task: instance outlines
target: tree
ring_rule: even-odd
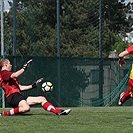
[[[56,33],[57,29],[56,8],[56,1],[50,0],[17,0],[17,55],[45,56],[57,56],[57,37]],[[99,57],[99,0],[93,1],[95,0],[88,0],[90,1],[82,0],[78,0],[74,1],[68,0],[62,0],[60,3],[60,31],[61,43],[60,41],[61,47],[61,56],[70,56],[93,57]],[[102,2],[102,33],[103,57],[108,57],[109,52],[112,48],[115,43],[116,39],[116,35],[127,32],[130,28],[130,22],[126,19],[126,15],[127,7],[119,3],[115,0],[110,1],[106,0]],[[13,10],[11,8],[9,13],[5,13],[5,35],[6,55],[12,55],[12,36],[13,38],[12,31],[12,16]]]
[[[129,46],[128,45],[128,44],[123,41],[122,40],[120,36],[117,36],[116,38],[117,40],[115,44],[113,45],[112,50],[116,50],[119,54],[120,53]]]

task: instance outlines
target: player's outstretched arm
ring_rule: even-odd
[[[19,86],[19,87],[21,91],[28,90],[32,88],[32,85],[26,85],[28,86],[20,85]]]
[[[28,62],[23,65],[22,69],[18,70],[19,71],[14,72],[11,74],[11,78],[16,78],[20,76],[27,68],[32,61],[32,59],[28,61]]]
[[[126,50],[124,51],[119,54],[119,58],[118,62],[121,68],[124,64],[126,64],[125,59],[124,61],[124,56],[128,55],[128,51]]]
[[[37,87],[37,85],[43,81],[43,78],[41,78],[39,79],[31,85],[23,86],[25,85],[19,85],[21,91],[27,90]]]
[[[32,84],[32,88],[38,87],[36,86],[40,83],[45,79],[41,78],[39,79],[35,82]]]
[[[118,64],[119,62],[120,67],[127,62],[124,61],[124,56],[128,55],[129,54],[133,54],[133,45],[130,46],[124,51],[119,54],[119,59]]]
[[[23,69],[26,70],[29,65],[32,61],[32,60],[31,58],[28,62],[23,65]]]

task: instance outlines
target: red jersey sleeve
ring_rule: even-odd
[[[1,71],[2,80],[9,80],[11,75],[13,72],[10,72],[6,70],[2,70],[4,71]]]
[[[1,81],[1,86],[2,88],[5,92],[6,98],[10,96],[11,94],[16,93],[20,93],[21,95],[21,93],[18,82],[16,78],[11,78],[11,74],[14,73],[6,70],[2,70],[4,71],[0,71],[1,79],[2,83]]]
[[[129,54],[133,54],[133,45],[129,46],[126,50],[127,50]]]

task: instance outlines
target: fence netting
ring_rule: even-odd
[[[116,37],[112,31],[112,22],[117,26],[118,21],[111,16],[117,15],[114,9],[122,9],[124,12],[124,7],[120,3],[112,4],[116,3],[109,0],[104,1],[100,0],[78,0],[74,1],[70,0],[64,0],[60,1],[60,5],[58,7],[57,1],[40,0],[36,1],[36,0],[27,1],[23,0],[19,1],[13,1],[17,4],[10,3],[10,10],[4,13],[4,56],[8,57],[13,65],[13,70],[17,70],[21,68],[25,62],[32,58],[33,62],[23,75],[18,78],[20,84],[26,85],[31,84],[39,78],[43,77],[47,81],[53,82],[54,91],[48,94],[43,92],[40,84],[37,88],[23,92],[23,96],[38,96],[43,95],[52,103],[56,106],[71,106],[75,107],[90,106],[110,106],[117,105],[119,94],[127,89],[127,81],[130,68],[132,61],[129,59],[124,67],[120,68],[117,62],[118,59],[110,59],[109,53],[112,49],[115,43]],[[0,88],[0,104],[2,107],[2,93]],[[126,105],[132,105],[132,101],[124,103]],[[16,8],[16,13],[13,7],[14,4]],[[8,107],[7,102],[5,107]],[[111,21],[112,19],[116,21]],[[59,21],[59,26],[57,21]],[[104,57],[109,57],[108,59]]]
[[[65,107],[70,106],[74,107],[93,106],[115,106],[117,105],[120,93],[127,90],[127,82],[129,74],[132,61],[128,59],[126,64],[124,67],[120,68],[118,64],[117,59],[103,59],[103,79],[102,81],[99,77],[99,59],[97,58],[77,58],[67,57],[61,58],[59,62],[59,58],[55,57],[16,57],[17,65],[16,69],[18,70],[22,67],[25,62],[32,58],[33,60],[32,64],[29,67],[25,72],[25,73],[18,78],[20,84],[25,85],[31,84],[39,78],[44,77],[45,81],[49,81],[53,83],[54,88],[53,92],[49,93],[44,93],[41,89],[41,83],[37,88],[22,92],[25,97],[30,96],[44,96],[52,103],[57,106],[63,106]],[[125,104],[126,105],[133,105],[132,101],[128,100]],[[0,91],[0,97],[1,101],[0,103],[2,106],[2,97],[1,88]],[[9,57],[9,60],[10,58],[12,65],[14,61],[14,57]],[[58,64],[59,63],[60,63],[60,69],[59,71]],[[101,89],[101,85],[102,83],[102,87]],[[8,104],[5,105],[8,106]]]

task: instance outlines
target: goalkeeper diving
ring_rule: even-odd
[[[43,81],[43,78],[38,79],[37,81],[30,85],[27,85],[27,86],[19,84],[17,78],[25,72],[32,61],[32,59],[30,60],[25,64],[23,66],[21,69],[15,72],[11,72],[12,66],[9,60],[5,58],[2,58],[0,61],[0,70],[1,68],[0,75],[0,84],[2,88],[5,92],[6,100],[8,104],[12,107],[12,109],[5,111],[4,110],[1,114],[0,112],[0,116],[9,116],[23,113],[31,111],[30,110],[30,106],[33,105],[41,104],[42,108],[47,111],[49,111],[57,115],[67,115],[70,113],[71,109],[69,109],[63,110],[58,108],[54,106],[49,102],[47,100],[44,96],[38,96],[34,97],[32,96],[24,97],[21,92],[25,90],[27,90],[32,89],[37,87],[37,85]]]

